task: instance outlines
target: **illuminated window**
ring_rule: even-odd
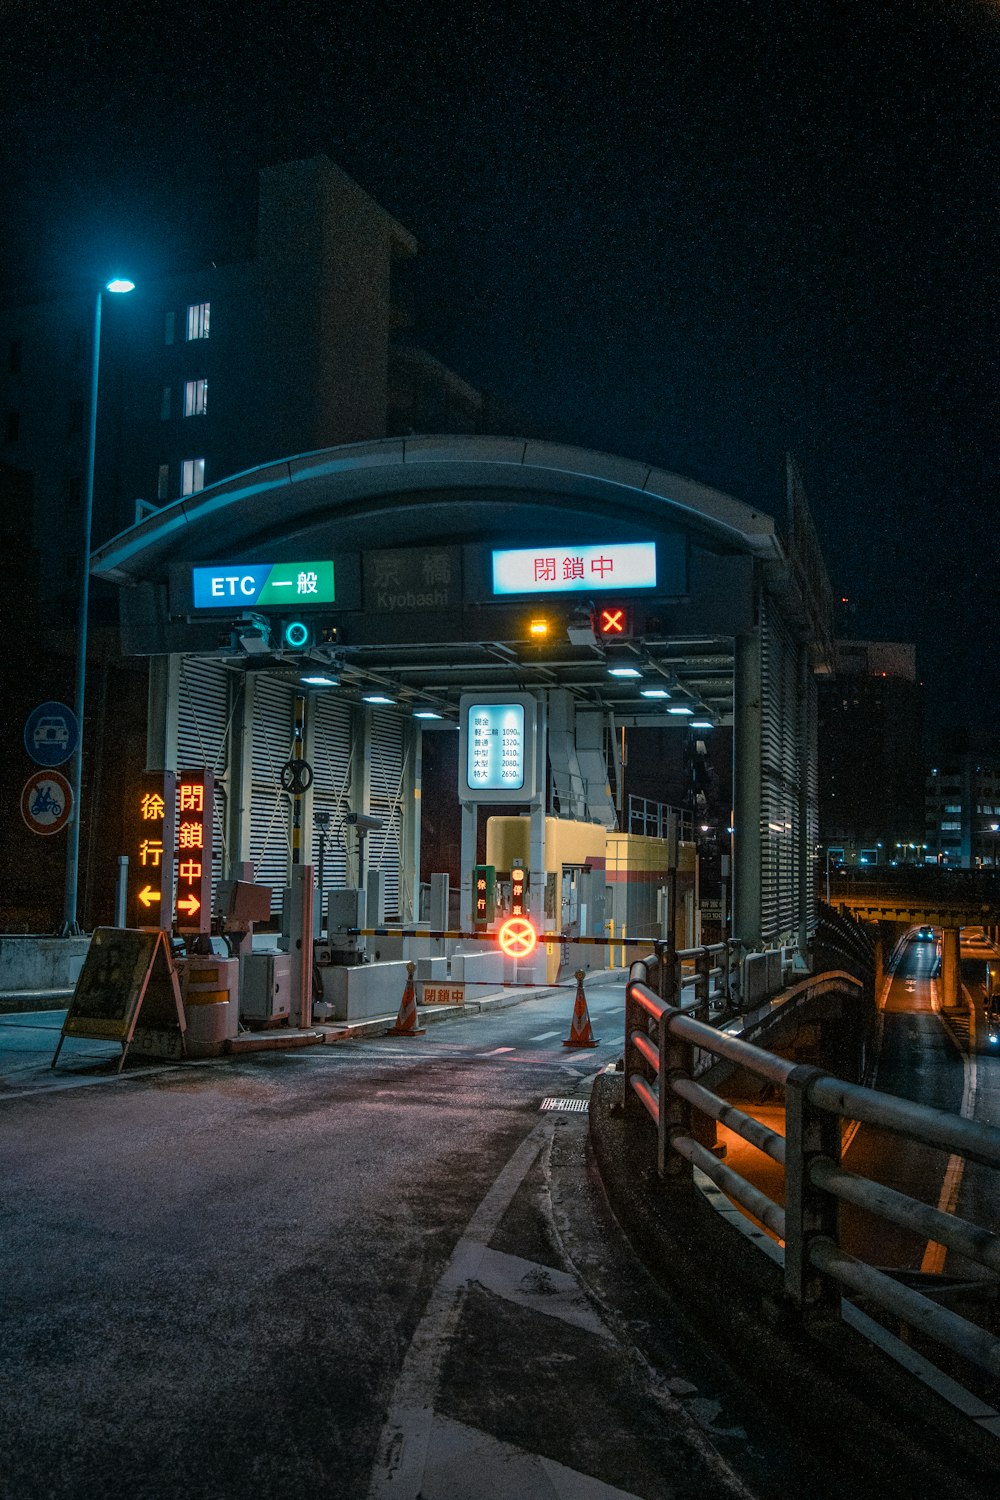
[[[193,494],[199,491],[204,487],[205,477],[205,458],[196,458],[182,461],[182,472],[181,495],[185,496]]]
[[[210,325],[210,302],[189,305],[187,309],[186,337],[187,341],[209,338]]]
[[[185,382],[184,391],[184,416],[188,417],[207,413],[207,387],[208,383],[206,379],[199,379]]]
[[[961,806],[958,804],[945,804],[943,810],[946,813],[961,813]]]
[[[157,500],[164,501],[168,498],[169,492],[169,464],[162,464],[158,466],[157,485]]]
[[[940,825],[941,830],[959,831],[961,828],[961,823],[958,821],[942,821]]]

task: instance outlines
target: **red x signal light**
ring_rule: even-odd
[[[631,612],[627,606],[619,606],[609,605],[601,608],[598,615],[598,632],[602,639],[626,638],[632,635]]]

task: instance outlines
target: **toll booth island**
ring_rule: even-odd
[[[225,1028],[392,1014],[408,960],[417,961],[422,1000],[514,978],[541,985],[564,973],[628,963],[629,945],[669,935],[679,948],[731,935],[750,947],[806,945],[814,925],[816,677],[831,670],[830,595],[804,498],[792,471],[774,517],[687,479],[619,458],[515,438],[399,438],[298,455],[231,478],[156,510],[94,552],[92,574],[119,586],[123,651],[150,658],[146,776],[126,793],[131,811],[127,927],[169,929],[183,938],[195,970],[215,960],[207,993],[226,996]],[[628,759],[643,755],[664,773],[712,760],[718,785],[713,799],[694,785],[681,797],[628,794]],[[481,940],[511,915],[564,938],[513,960]],[[204,952],[224,933],[230,955]]]

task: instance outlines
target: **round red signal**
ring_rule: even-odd
[[[497,932],[498,943],[505,954],[511,957],[522,958],[530,955],[537,945],[537,935],[531,922],[526,917],[511,917],[504,922]]]

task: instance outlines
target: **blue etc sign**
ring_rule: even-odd
[[[61,702],[52,701],[41,704],[29,715],[24,727],[23,736],[26,752],[37,764],[47,767],[59,766],[71,757],[77,745],[78,727],[76,716],[71,709]]]

